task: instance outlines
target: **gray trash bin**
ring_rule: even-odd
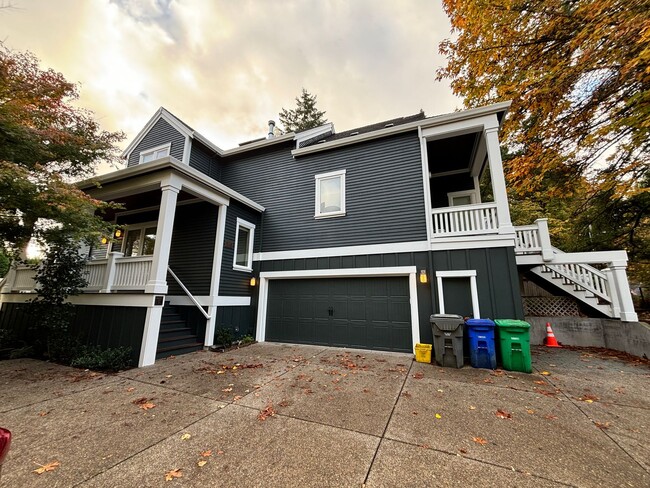
[[[461,368],[464,362],[463,351],[463,332],[464,320],[462,316],[451,314],[433,314],[430,318],[434,340],[435,359],[438,364],[444,367],[450,367]]]

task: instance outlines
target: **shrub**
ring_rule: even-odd
[[[242,337],[240,341],[241,345],[247,345],[255,342],[255,340],[253,336],[249,335],[246,335]]]
[[[215,339],[216,344],[220,345],[226,348],[231,346],[234,340],[234,335],[232,331],[227,328],[221,327],[216,330]]]
[[[71,366],[86,369],[116,371],[132,368],[132,362],[131,357],[132,351],[131,347],[122,346],[117,348],[103,348],[96,346],[82,346],[74,357],[71,362]]]

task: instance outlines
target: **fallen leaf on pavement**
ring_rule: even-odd
[[[603,430],[605,430],[609,428],[611,424],[608,422],[600,423],[602,422],[594,422],[595,425],[599,428]]]
[[[469,409],[472,410],[476,410],[477,407],[475,406],[469,406]]]
[[[224,451],[222,450],[218,450],[217,452],[217,456],[218,455],[224,454]]]
[[[139,406],[140,409],[147,410],[151,409],[156,407],[156,405],[150,401],[153,399],[147,399],[146,397],[142,397],[133,401],[132,403]]]
[[[125,390],[128,392],[132,392],[136,389],[134,387],[130,387]]]
[[[286,407],[290,405],[290,403],[286,400],[282,400],[282,401],[278,403],[278,406],[282,407]]]
[[[481,445],[484,445],[488,443],[489,442],[485,439],[480,437],[473,437],[472,440],[477,443]]]
[[[53,461],[45,465],[41,465],[37,463],[34,463],[39,466],[41,466],[32,472],[34,472],[40,475],[41,474],[52,471],[56,469],[61,465],[58,461]]]
[[[529,414],[533,414],[536,412],[532,409],[528,409],[525,411]]]
[[[206,463],[207,465],[207,461],[203,460],[201,460],[197,462],[197,464],[199,467],[203,467]]]
[[[185,433],[181,436],[181,440],[187,440],[191,438],[191,434],[187,433]]]
[[[436,412],[435,417],[436,419],[440,419],[442,418],[441,414],[437,413]]]
[[[201,456],[204,457],[210,457],[212,454],[212,450],[207,450],[202,452],[201,451]]]
[[[544,416],[544,418],[550,420],[555,420],[559,418],[556,415],[548,414]]]
[[[462,454],[467,454],[467,450],[462,448],[458,450],[460,451],[459,452]]]
[[[482,381],[485,383],[494,383],[494,381],[488,378],[486,378]]]
[[[544,376],[550,376],[551,374],[550,372],[546,371],[542,371],[540,374]]]
[[[239,395],[236,395],[233,399],[233,401],[237,401],[241,399],[243,397]]]
[[[541,385],[546,385],[547,383],[545,381],[541,380],[537,380],[533,382],[536,384]]]
[[[232,387],[227,387],[229,388],[225,388],[220,391],[224,392],[230,392],[232,391]]]
[[[182,476],[182,469],[174,469],[165,473],[165,481],[171,481],[175,478],[181,478]]]
[[[584,395],[579,399],[587,403],[592,403],[599,400],[599,398],[594,395],[588,394]]]
[[[408,391],[404,391],[403,393],[402,391],[402,396],[404,396],[406,398],[411,398],[412,396]]]
[[[42,411],[37,414],[41,417],[42,417],[46,416],[49,412],[50,411]]]
[[[416,372],[413,376],[414,379],[422,379],[424,376],[425,375],[421,372]]]
[[[275,416],[275,412],[271,403],[269,403],[258,415],[258,420],[263,421],[267,419],[269,417]]]
[[[512,415],[508,412],[504,410],[500,409],[496,411],[495,414],[498,418],[507,419],[512,419]]]

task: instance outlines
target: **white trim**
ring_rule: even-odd
[[[474,318],[481,318],[480,314],[476,278],[477,274],[476,270],[456,270],[452,271],[436,271],[437,286],[439,307],[439,312],[444,315],[445,311],[443,278],[470,278],[470,286],[473,314]]]
[[[147,307],[147,309],[143,333],[141,344],[141,348],[138,367],[148,366],[154,364],[157,351],[157,346],[161,320],[162,316],[163,306]]]
[[[251,297],[229,296],[217,296],[214,302],[216,306],[251,306]]]
[[[495,113],[485,115],[468,119],[461,120],[445,124],[427,128],[422,130],[422,134],[428,141],[446,138],[461,135],[480,132],[491,128],[498,129],[499,124]]]
[[[296,149],[299,149],[301,143],[309,140],[319,135],[329,133],[334,134],[334,126],[332,122],[300,132],[296,133],[294,137],[296,144]]]
[[[470,173],[470,169],[468,168],[463,168],[465,169],[451,170],[437,173],[429,172],[429,177],[432,178],[442,177],[455,175],[460,174]],[[426,137],[425,139],[425,148],[426,146]]]
[[[138,164],[143,164],[144,162],[143,160],[146,155],[166,149],[168,153],[163,156],[158,158],[154,158],[152,161],[158,160],[168,156],[170,156],[171,146],[171,142],[163,144],[150,148],[140,151]]]
[[[67,297],[66,302],[78,305],[115,306],[132,307],[148,307],[153,306],[155,295],[151,294],[133,293],[94,293],[84,292],[83,294]],[[35,294],[33,293],[7,293],[2,295],[2,303],[23,303],[33,299]]]
[[[445,237],[437,237],[433,242],[423,241],[415,241],[396,243],[323,248],[282,251],[271,251],[253,254],[253,261],[270,261],[277,260],[348,256],[430,251],[485,248],[515,247],[515,234],[511,235],[480,235]]]
[[[190,159],[192,144],[192,139],[188,134],[185,139],[184,149],[182,159],[182,163],[188,165],[190,164]]]
[[[268,281],[275,279],[333,278],[362,277],[409,276],[410,311],[411,315],[413,350],[415,349],[415,344],[420,341],[417,290],[417,268],[413,266],[397,267],[357,268],[310,270],[265,272],[260,273],[260,287],[256,337],[257,342],[265,342],[266,323],[268,300]]]
[[[600,251],[582,252],[554,254],[552,261],[544,261],[541,255],[516,255],[516,265],[560,264],[593,264],[610,263],[621,266],[627,266],[627,253],[623,250],[616,250],[614,251]]]
[[[438,126],[480,117],[486,115],[494,114],[503,112],[504,116],[511,104],[511,100],[482,107],[431,117],[405,124],[399,125],[349,137],[334,140],[321,144],[308,146],[304,148],[293,150],[291,154],[295,157],[310,153],[322,151],[341,146],[349,145],[408,131],[417,129],[419,127],[426,128]]]
[[[247,296],[208,296],[204,295],[202,296],[195,296],[195,298],[201,306],[210,307],[233,306],[249,306],[251,303],[251,297]],[[167,295],[165,299],[173,305],[184,306],[192,306],[193,304],[187,296],[183,295]]]
[[[223,251],[225,243],[225,229],[228,205],[220,205],[217,210],[217,228],[215,234],[215,243],[211,276],[210,292],[210,296],[213,300],[219,295],[220,277],[222,265]],[[204,338],[204,345],[207,347],[213,345],[216,326],[217,308],[214,302],[209,309],[210,319],[207,323]]]
[[[142,246],[144,243],[144,233],[145,229],[153,227],[157,229],[158,221],[148,221],[146,222],[142,222],[131,224],[119,224],[120,227],[124,227],[124,235],[121,239],[121,245],[119,251],[113,250],[111,245],[112,252],[120,252],[124,256],[128,233],[131,232],[140,231],[140,235],[139,239],[140,241],[137,256],[125,256],[128,257],[139,257],[146,256],[141,253]],[[149,254],[148,256],[153,254]]]
[[[255,225],[238,217],[236,221],[236,230],[234,246],[233,261],[233,269],[239,271],[252,272],[253,254],[254,235],[255,229]],[[244,266],[237,264],[238,239],[240,226],[248,229],[249,233],[248,238],[247,261],[248,265]]]
[[[346,215],[346,200],[345,196],[346,190],[346,169],[325,173],[315,175],[315,213],[314,218],[317,219],[344,216]],[[340,184],[340,210],[327,212],[320,212],[320,184],[322,180],[338,178],[339,178]]]
[[[450,207],[456,207],[461,205],[453,205],[453,199],[457,197],[461,197],[468,196],[470,197],[470,205],[474,205],[479,203],[477,200],[477,193],[476,189],[471,189],[473,190],[468,190],[449,192],[447,194],[448,199],[448,203]],[[467,205],[462,205],[464,207]]]
[[[421,127],[418,127],[418,136],[420,141],[421,151],[422,170],[423,180],[424,202],[424,212],[427,235],[427,239],[431,241],[433,237],[433,220],[430,213],[431,207],[432,209],[430,181],[429,174],[430,176],[428,161],[428,157],[426,139],[422,137]]]

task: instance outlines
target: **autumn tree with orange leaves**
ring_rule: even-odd
[[[512,99],[512,105],[503,127],[502,138],[507,150],[504,160],[514,214],[533,214],[556,210],[556,216],[561,216],[566,250],[585,250],[625,247],[636,265],[650,260],[650,173],[650,0],[443,0],[444,8],[450,19],[453,37],[440,43],[440,52],[448,58],[448,64],[437,72],[438,80],[449,79],[454,93],[462,97],[467,108]],[[646,276],[650,282],[650,268],[646,267]]]
[[[101,161],[114,161],[117,157],[117,149],[114,144],[122,138],[121,133],[112,133],[101,130],[90,112],[76,107],[74,103],[78,98],[77,86],[65,80],[63,75],[50,69],[40,69],[38,60],[31,54],[11,51],[0,42],[0,243],[17,256],[32,236],[44,243],[66,240],[96,239],[106,228],[106,224],[95,214],[107,205],[91,198],[76,187],[73,181],[93,175],[96,165]]]

